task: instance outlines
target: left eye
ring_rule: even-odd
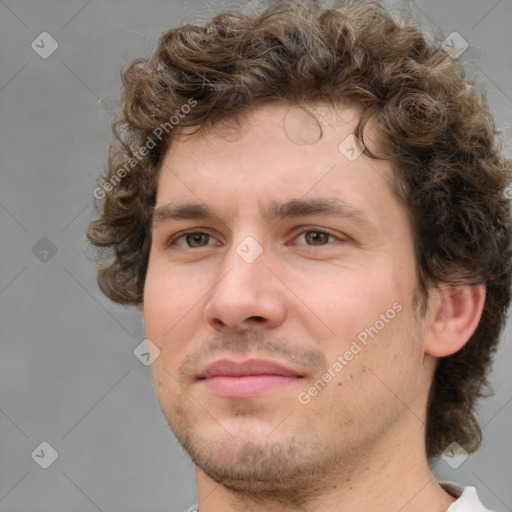
[[[329,233],[323,231],[315,230],[310,230],[304,232],[297,237],[297,243],[303,243],[307,245],[325,245],[334,241],[337,241],[335,237]]]
[[[177,238],[174,242],[174,244],[181,247],[190,248],[199,248],[211,245],[215,243],[215,239],[207,233],[199,232],[191,232],[183,235]]]

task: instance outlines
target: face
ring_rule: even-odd
[[[202,472],[234,489],[266,492],[296,488],[316,475],[318,479],[348,464],[355,465],[360,458],[405,429],[419,400],[423,404],[427,391],[422,375],[423,347],[420,321],[413,306],[416,278],[411,225],[404,208],[393,192],[391,163],[362,156],[350,138],[358,118],[354,110],[315,106],[317,121],[296,108],[274,103],[247,114],[237,127],[224,124],[174,142],[165,157],[159,178],[152,242],[144,296],[144,316],[147,337],[161,350],[152,367],[159,403],[173,431]]]

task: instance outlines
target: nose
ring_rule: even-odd
[[[222,269],[222,275],[207,301],[204,311],[204,316],[207,323],[217,331],[238,332],[256,329],[260,330],[276,328],[284,322],[287,310],[282,284],[269,269],[267,265],[269,261],[264,250],[255,261],[247,262],[234,248],[224,259]]]

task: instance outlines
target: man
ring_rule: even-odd
[[[493,123],[483,98],[464,77],[463,67],[439,46],[429,44],[412,22],[396,23],[384,8],[374,3],[341,4],[326,11],[314,4],[292,1],[272,4],[260,13],[222,13],[202,26],[187,25],[165,32],[152,56],[132,62],[123,70],[124,112],[114,129],[119,143],[112,145],[107,175],[94,194],[103,199],[100,215],[91,225],[88,238],[102,249],[99,260],[99,284],[114,302],[141,305],[154,359],[152,371],[160,405],[175,435],[195,463],[199,511],[435,511],[484,510],[473,488],[435,482],[427,461],[448,449],[475,451],[482,437],[474,413],[504,321],[511,293],[510,209],[506,194],[511,164],[499,154]]]

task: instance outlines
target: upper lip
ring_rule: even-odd
[[[199,374],[198,378],[203,379],[221,376],[229,376],[236,377],[258,375],[274,375],[294,377],[303,377],[300,373],[295,370],[273,361],[254,358],[239,362],[224,358],[216,361],[205,367],[203,371]]]

